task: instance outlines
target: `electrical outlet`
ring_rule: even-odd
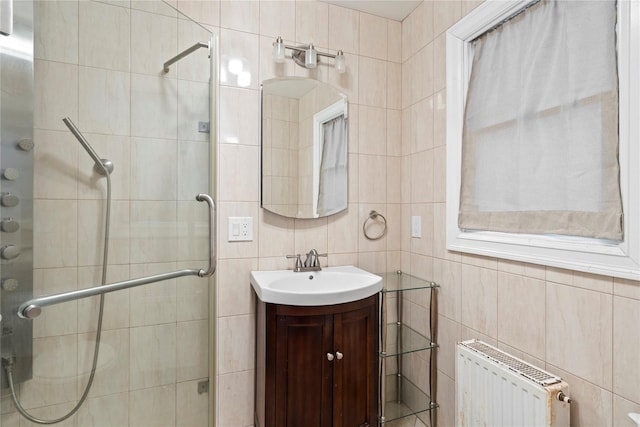
[[[228,224],[228,241],[253,241],[253,217],[229,217]]]
[[[422,237],[421,228],[421,223],[422,219],[421,216],[412,216],[411,219],[411,237],[417,238],[421,238]]]

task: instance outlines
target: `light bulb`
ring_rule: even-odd
[[[312,69],[316,68],[317,64],[317,53],[315,49],[314,48],[313,44],[310,44],[308,49],[305,52],[305,67],[308,68]]]
[[[346,70],[346,62],[345,57],[342,50],[339,50],[336,55],[335,58],[335,62],[334,64],[337,72],[341,74],[345,72]]]
[[[285,56],[285,49],[282,38],[278,36],[276,41],[273,45],[272,57],[275,62],[280,63],[284,62]]]

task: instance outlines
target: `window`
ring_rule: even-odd
[[[603,72],[613,78],[585,76],[579,83],[585,83],[578,91],[578,101],[542,97],[548,104],[540,103],[518,119],[512,114],[526,104],[519,95],[502,105],[495,101],[491,80],[499,80],[502,89],[513,83],[491,74],[491,67],[498,66],[496,58],[481,63],[474,56],[474,41],[484,34],[495,39],[491,33],[506,21],[510,31],[531,31],[530,25],[508,25],[510,18],[517,16],[511,23],[522,24],[520,12],[535,3],[531,1],[485,2],[447,32],[447,249],[640,280],[640,176],[635,165],[640,164],[640,150],[637,143],[640,133],[635,119],[638,115],[639,85],[630,78],[640,71],[639,58],[629,54],[639,47],[638,6],[635,2],[619,2],[618,9],[610,7],[611,21],[617,23],[616,33],[618,52],[617,63]],[[559,154],[551,142],[558,137],[562,114],[567,113],[572,116],[585,119],[589,125],[571,129],[567,135],[582,142],[596,134],[610,141],[611,132],[619,134],[619,171],[599,167],[596,160],[607,156],[598,150],[609,145],[597,141],[589,153],[564,145],[576,153],[568,158],[583,161],[592,172],[587,178],[559,181],[567,165],[558,163]],[[543,123],[536,128],[537,140],[550,145],[536,161],[536,168],[547,171],[534,180],[518,178],[521,186],[507,188],[501,183],[514,180],[511,174],[515,170],[526,175],[530,154],[525,150],[514,151],[506,147],[521,130],[514,124],[519,121],[520,127],[531,128],[532,122]],[[544,39],[531,34],[510,34],[499,48],[503,52],[513,52],[516,62],[520,53],[536,49],[553,55],[553,47]],[[537,191],[542,194],[555,193],[553,197],[542,197],[548,204],[542,209],[550,212],[551,223],[522,228],[518,223],[531,224],[531,218],[516,211],[529,210],[541,197],[531,197]],[[586,225],[578,225],[579,232],[557,228],[553,222],[563,209],[570,213],[580,209],[588,213]],[[478,72],[484,72],[483,103],[466,105],[473,65],[475,80]],[[570,2],[577,19],[590,16],[589,8],[601,2]],[[490,217],[494,211],[502,211],[499,216],[506,216],[507,227],[493,225],[497,219]],[[592,35],[593,31],[579,40],[582,52],[589,35],[596,41],[605,40],[602,34]],[[590,54],[604,56],[602,44],[591,43]],[[465,107],[472,112],[473,122],[464,132]],[[610,202],[611,182],[618,183],[618,172],[620,188],[612,191],[621,198]],[[612,99],[611,83],[618,79],[618,100]],[[604,118],[612,111],[618,115],[614,126]],[[553,73],[561,73],[569,66],[561,65]],[[516,199],[521,204],[516,209],[509,204]],[[558,87],[542,88],[556,94]],[[543,188],[546,181],[552,184],[552,190]],[[543,6],[556,6],[551,2],[543,0]],[[602,215],[593,215],[593,211],[607,211]],[[610,45],[608,54],[613,58],[615,54]],[[463,143],[472,140],[471,150]],[[551,23],[546,15],[541,22]],[[500,68],[512,66],[501,62]],[[528,67],[525,72],[538,71]],[[531,6],[531,13],[539,6]],[[611,107],[615,100],[619,107]],[[626,214],[621,215],[620,204]],[[582,189],[574,187],[585,183]],[[555,26],[542,31],[555,30]]]

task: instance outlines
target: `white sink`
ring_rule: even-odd
[[[315,306],[339,304],[359,300],[370,296],[380,291],[382,287],[382,278],[378,276],[353,266],[340,266],[338,267],[327,267],[315,272],[293,272],[292,270],[256,271],[251,271],[251,283],[259,299],[264,302],[269,303],[303,306]]]

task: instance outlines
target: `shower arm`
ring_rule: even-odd
[[[99,286],[34,298],[23,303],[19,306],[17,315],[21,318],[32,319],[39,316],[43,307],[103,294],[139,286],[168,280],[181,277],[189,276],[208,277],[214,274],[216,266],[215,239],[216,241],[215,202],[208,194],[198,194],[195,200],[204,201],[209,205],[209,265],[207,270],[197,269],[188,269],[148,276]]]
[[[201,48],[205,48],[210,49],[210,43],[206,42],[198,42],[177,55],[173,57],[167,61],[163,64],[163,69],[164,73],[168,73],[170,69],[169,70],[169,66],[197,50]]]

